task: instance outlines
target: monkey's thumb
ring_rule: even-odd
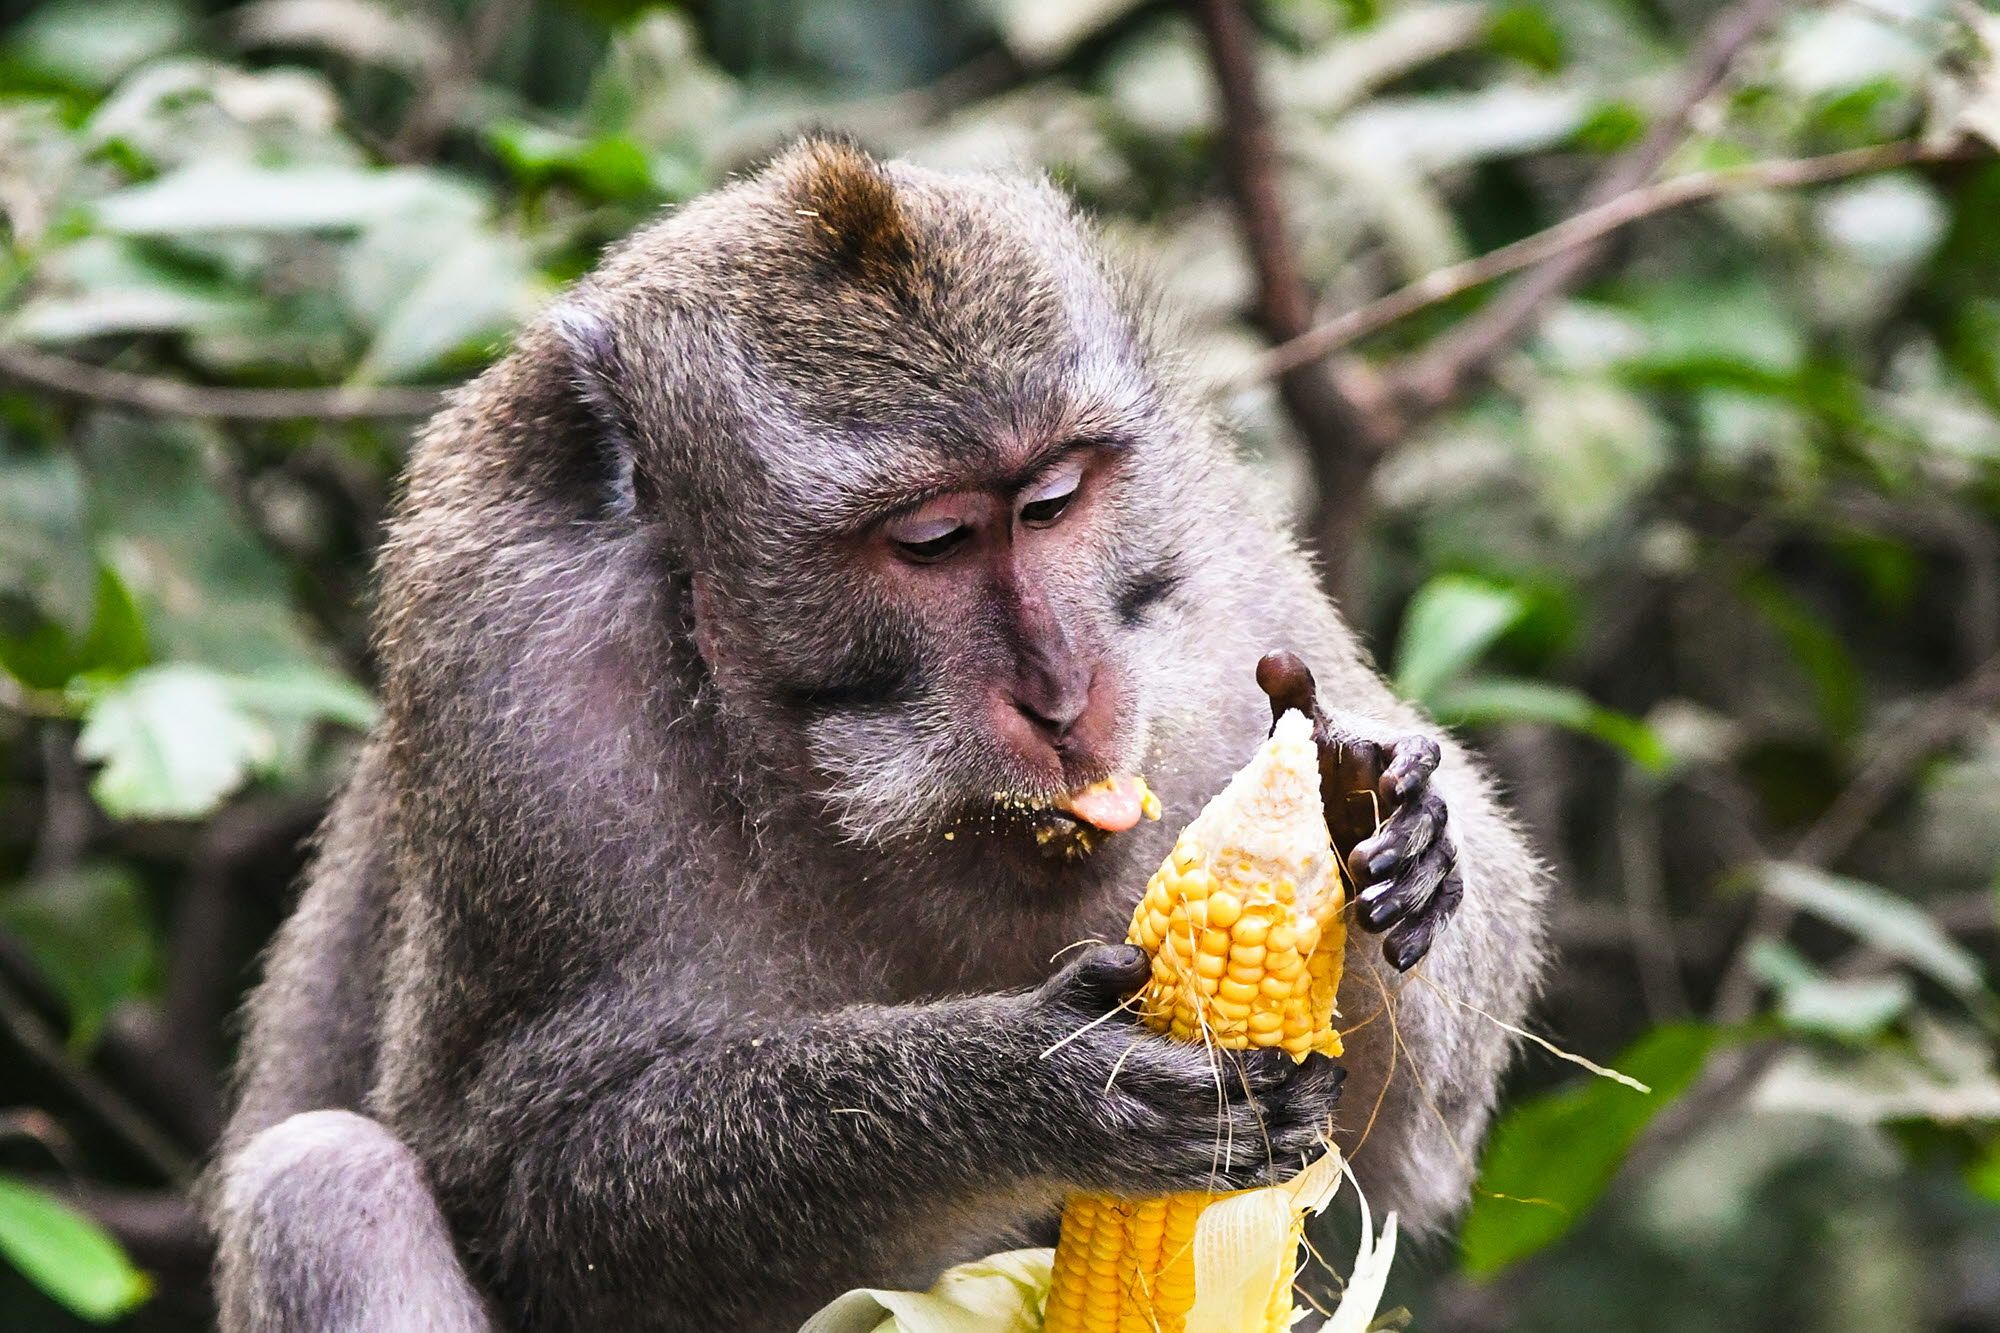
[[[1043,987],[1043,996],[1052,1003],[1096,1015],[1113,1009],[1142,987],[1150,975],[1150,958],[1143,949],[1131,944],[1094,945],[1069,964]]]

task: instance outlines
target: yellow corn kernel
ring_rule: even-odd
[[[1305,718],[1289,712],[1253,759],[1182,833],[1134,912],[1128,939],[1153,952],[1152,977],[1139,996],[1143,1022],[1182,1041],[1206,1040],[1225,1048],[1281,1047],[1298,1060],[1315,1051],[1337,1055],[1342,1047],[1333,1023],[1344,942],[1344,895],[1323,818],[1316,753]],[[1066,1203],[1045,1318],[1045,1333],[1182,1333],[1195,1297],[1193,1242],[1201,1213],[1222,1194],[1195,1191],[1147,1201],[1079,1194]],[[1243,1333],[1279,1333],[1292,1323],[1291,1283],[1274,1283],[1263,1328]],[[1301,1217],[1289,1251],[1294,1259],[1304,1232]]]

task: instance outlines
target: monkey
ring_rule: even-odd
[[[1509,1043],[1537,982],[1546,878],[1473,757],[1387,687],[1323,591],[1255,472],[1206,412],[1145,291],[1115,268],[1079,211],[1045,180],[884,162],[841,136],[814,135],[628,238],[443,407],[415,444],[377,563],[382,712],[320,834],[302,895],[248,1004],[230,1121],[205,1188],[225,1330],[789,1330],[848,1287],[927,1285],[947,1265],[1044,1235],[1065,1194],[1246,1187],[1286,1176],[1332,1129],[1376,1207],[1432,1229],[1462,1203]],[[1145,1031],[1128,1012],[1148,961],[1119,939],[1149,870],[1287,707],[1313,718],[1332,838],[1358,892],[1340,1005],[1349,1046],[1340,1061],[1256,1052],[1226,1059]],[[1157,823],[1140,818],[1139,775],[1165,803]]]

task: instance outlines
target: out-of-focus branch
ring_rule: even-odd
[[[1487,306],[1439,338],[1392,374],[1392,397],[1413,415],[1427,415],[1445,406],[1531,328],[1551,300],[1581,279],[1602,252],[1596,244],[1569,246]],[[1785,0],[1740,0],[1714,17],[1676,81],[1674,94],[1637,145],[1614,161],[1591,186],[1583,200],[1584,212],[1633,192],[1654,178],[1683,138],[1689,114],[1720,85],[1739,50],[1782,12]]]
[[[1661,1023],[1684,1017],[1690,1009],[1668,911],[1661,862],[1661,831],[1656,788],[1630,769],[1622,775],[1616,811],[1616,837],[1628,926],[1639,975],[1641,995],[1650,1021]]]
[[[428,416],[440,406],[441,390],[414,387],[254,388],[194,385],[173,379],[118,370],[14,344],[0,343],[0,381],[66,399],[160,416],[263,422],[306,420],[338,422],[378,419],[410,419]]]
[[[127,1086],[149,1103],[172,1102],[178,1125],[203,1146],[213,1142],[221,1128],[220,1081],[221,1035],[240,986],[239,967],[252,948],[245,936],[244,907],[254,896],[279,897],[296,871],[301,847],[327,806],[324,792],[312,792],[239,801],[219,812],[202,831],[194,849],[170,931],[166,985],[158,1006],[130,1006],[120,1015],[119,1032],[131,1049],[151,1056],[143,1067],[125,1070]]]
[[[1251,27],[1243,0],[1195,0],[1194,8],[1218,94],[1224,172],[1255,275],[1258,322],[1270,340],[1281,343],[1306,334],[1311,322],[1311,297],[1287,229],[1277,149],[1262,95]],[[1352,549],[1364,512],[1368,477],[1380,453],[1394,442],[1396,431],[1367,383],[1351,369],[1323,365],[1319,357],[1277,370],[1274,376],[1281,404],[1304,444],[1321,499],[1309,533],[1331,587],[1343,584],[1343,558]]]
[[[43,1181],[39,1183],[111,1232],[143,1268],[199,1272],[206,1268],[213,1251],[212,1242],[189,1199],[179,1192],[134,1190],[105,1186]]]
[[[1897,141],[1806,158],[1778,159],[1682,175],[1633,190],[1486,254],[1438,270],[1282,343],[1249,369],[1245,383],[1271,378],[1332,354],[1378,330],[1511,273],[1592,245],[1609,234],[1655,215],[1724,196],[1766,190],[1795,189],[1902,167],[1976,161],[1993,156],[1990,149],[1968,138],[1952,144],[1930,145],[1915,140]]]
[[[1788,860],[1825,868],[1843,856],[1935,750],[1961,731],[1971,718],[1983,716],[2000,700],[2000,656],[1994,656],[1903,724],[1832,804],[1793,845]],[[1637,1179],[1712,1121],[1716,1115],[1751,1089],[1786,1047],[1782,1042],[1765,1041],[1716,1053],[1691,1088],[1652,1125],[1621,1169],[1621,1179]],[[1756,990],[1749,959],[1760,942],[1780,937],[1798,914],[1795,907],[1768,895],[1762,897],[1727,967],[1712,1010],[1713,1021],[1726,1027],[1740,1023],[1752,1013]]]
[[[1984,716],[2000,699],[2000,655],[1993,656],[1950,691],[1927,703],[1896,730],[1827,809],[1794,844],[1786,859],[1801,864],[1828,868],[1856,843],[1876,818],[1937,748],[1961,733],[1971,719]],[[1797,907],[1771,895],[1761,896],[1751,922],[1723,978],[1714,1007],[1714,1019],[1721,1024],[1739,1023],[1749,1016],[1755,1001],[1755,981],[1749,959],[1759,943],[1782,935],[1797,916]]]
[[[180,1185],[192,1177],[192,1163],[186,1154],[148,1118],[94,1072],[71,1059],[56,1034],[4,977],[0,977],[0,1022],[14,1041],[72,1096],[170,1182]]]
[[[421,161],[431,155],[477,88],[478,78],[497,55],[507,35],[528,16],[529,6],[526,0],[486,0],[471,12],[464,32],[452,46],[441,70],[419,91],[401,130],[386,151],[391,159],[403,162]],[[451,18],[447,7],[439,17],[446,26]]]

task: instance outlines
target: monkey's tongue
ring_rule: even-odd
[[[1077,819],[1107,832],[1119,832],[1132,828],[1148,810],[1149,801],[1153,806],[1153,817],[1157,817],[1157,802],[1151,800],[1151,793],[1142,778],[1121,775],[1104,780],[1069,794],[1060,806]]]

